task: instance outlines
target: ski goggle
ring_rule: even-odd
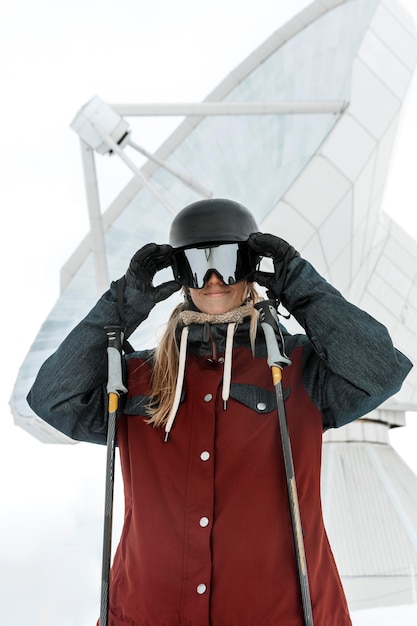
[[[185,286],[193,288],[202,288],[210,275],[215,272],[226,285],[231,285],[247,278],[256,268],[259,262],[259,258],[246,242],[239,242],[207,247],[191,248],[175,250],[172,259],[172,266],[175,279]]]

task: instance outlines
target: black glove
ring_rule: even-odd
[[[158,271],[170,266],[173,249],[170,245],[158,245],[154,243],[149,243],[144,246],[133,256],[125,276],[127,286],[143,291],[155,304],[166,299],[181,288],[181,284],[174,280],[163,283],[155,287],[152,282],[155,275]]]
[[[289,262],[295,257],[301,256],[287,241],[271,234],[253,233],[248,237],[248,245],[260,256],[269,257],[273,259],[274,269],[274,273],[260,271],[256,271],[252,274],[251,278],[259,284],[267,288],[267,294],[269,298],[280,300],[286,277]]]

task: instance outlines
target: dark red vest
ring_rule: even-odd
[[[246,348],[236,348],[233,352],[232,384],[249,385],[252,391],[247,404],[230,397],[225,411],[221,397],[223,366],[193,355],[187,357],[184,400],[179,409],[169,442],[164,443],[164,431],[146,424],[144,415],[125,414],[118,422],[118,438],[124,481],[126,511],[123,531],[112,568],[110,626],[302,626],[303,620],[284,468],[276,409],[266,412],[257,400],[257,389],[274,392],[270,371],[264,359],[254,358]],[[320,489],[322,418],[305,391],[301,379],[301,347],[291,354],[292,364],[284,370],[283,384],[287,394],[286,409],[292,446],[306,551],[315,626],[347,626],[351,624],[343,591],[322,521]],[[145,396],[149,393],[149,365],[133,357],[129,362],[129,398]]]

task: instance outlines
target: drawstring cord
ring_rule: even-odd
[[[226,345],[225,352],[224,369],[223,382],[222,393],[223,407],[225,411],[227,407],[227,402],[229,398],[230,394],[232,363],[233,342],[233,338],[236,326],[236,323],[229,323],[227,327]]]
[[[189,326],[184,326],[181,333],[179,357],[179,363],[174,400],[165,427],[165,435],[164,442],[167,442],[176,417],[181,398],[183,384],[185,371],[187,342],[189,330]],[[236,323],[229,323],[227,327],[226,344],[224,366],[224,371],[222,392],[222,396],[224,411],[227,407],[227,402],[230,396],[232,364],[233,344],[233,338],[236,326]]]
[[[188,326],[184,326],[182,330],[180,344],[179,365],[174,400],[167,421],[165,428],[165,442],[167,442],[173,425],[180,402],[184,378],[186,357],[186,351],[189,328]]]
[[[204,324],[203,337],[208,340],[211,334],[209,326],[210,323],[227,323],[227,327],[225,351],[222,393],[222,398],[224,410],[227,408],[227,402],[230,396],[232,369],[233,339],[237,324],[245,317],[250,314],[253,305],[247,305],[224,314],[218,315],[210,315],[188,310],[182,312],[181,316],[184,326],[181,331],[178,373],[173,404],[169,413],[165,427],[165,436],[164,441],[167,442],[175,420],[181,399],[185,370],[187,345],[189,330],[189,324],[194,323]]]

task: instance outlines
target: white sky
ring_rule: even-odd
[[[67,3],[50,0],[3,0],[0,28],[2,98],[0,107],[2,124],[1,177],[0,193],[5,230],[1,247],[3,352],[3,393],[0,428],[2,447],[0,462],[2,512],[0,516],[0,603],[3,623],[9,626],[86,626],[95,624],[99,609],[103,493],[105,461],[103,448],[81,444],[74,446],[45,446],[14,425],[8,404],[19,367],[39,329],[59,295],[59,270],[87,231],[88,223],[78,139],[68,126],[82,105],[96,94],[108,102],[200,101],[246,56],[285,21],[310,2],[302,0],[259,0],[245,3],[240,0],[149,0],[73,0]],[[415,173],[417,87],[415,78],[404,113],[385,195],[385,206],[417,240],[417,183]],[[392,442],[416,472],[417,418],[412,415],[408,426],[396,432]],[[155,149],[169,131],[161,122],[150,124],[140,143],[149,150]],[[403,0],[402,4],[417,18],[417,0]],[[117,499],[121,490],[120,481],[116,483]],[[116,533],[120,521],[116,512]]]

